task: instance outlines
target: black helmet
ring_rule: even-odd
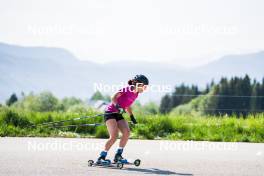
[[[147,77],[143,75],[139,74],[141,75],[137,75],[134,77],[134,81],[135,80],[140,83],[144,83],[142,84],[147,85],[149,84],[149,81]]]

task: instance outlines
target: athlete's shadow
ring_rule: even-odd
[[[124,168],[121,170],[132,171],[137,172],[141,172],[145,174],[150,174],[165,175],[176,175],[189,176],[193,176],[193,174],[185,173],[179,173],[167,170],[163,170],[154,168],[147,169],[137,168]]]

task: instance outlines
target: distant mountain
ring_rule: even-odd
[[[264,74],[262,67],[264,64],[264,52],[242,55],[226,56],[216,61],[200,67],[191,69],[184,69],[176,65],[164,63],[138,62],[127,61],[119,62],[115,62],[104,64],[99,64],[87,61],[81,61],[68,51],[60,48],[38,47],[25,47],[0,43],[0,103],[5,100],[14,92],[18,93],[23,92],[27,93],[31,91],[37,92],[45,90],[49,90],[59,97],[72,96],[83,98],[88,98],[94,93],[94,83],[113,84],[118,85],[122,82],[125,83],[136,74],[142,73],[148,76],[151,84],[156,84],[161,85],[166,84],[172,87],[183,82],[188,83],[192,83],[204,86],[208,82],[213,78],[217,80],[222,76],[243,75],[247,73],[251,76],[260,79]],[[147,92],[140,99],[144,102],[150,100],[158,100],[165,93],[161,92]],[[156,91],[158,91],[156,86]]]
[[[31,91],[37,92],[45,90],[50,90],[59,97],[70,96],[75,96],[83,98],[88,98],[94,93],[94,83],[112,85],[122,86],[122,83],[126,84],[128,80],[136,74],[141,73],[149,76],[152,84],[167,84],[175,80],[174,76],[167,76],[169,75],[180,74],[180,68],[172,65],[146,62],[116,62],[104,64],[97,64],[92,62],[78,60],[73,54],[66,50],[58,48],[36,47],[25,47],[0,43],[0,103],[5,100],[14,92],[18,93],[23,92],[27,93]],[[144,95],[143,99],[152,98],[152,94]]]
[[[225,56],[219,59],[218,60],[203,66],[199,68],[196,69],[199,74],[208,75],[208,74],[218,78],[222,76],[229,76],[227,77],[236,76],[242,76],[246,74],[244,73],[247,73],[253,78],[261,79],[264,75],[264,51],[259,52],[255,53],[240,55],[231,55]]]
[[[95,64],[88,62],[83,63],[77,59],[69,52],[63,49],[56,48],[34,47],[24,47],[2,44],[1,42],[0,47],[0,79],[1,83],[0,90],[1,94],[0,101],[7,98],[12,92],[20,93],[21,91],[28,92],[32,91],[36,92],[44,90],[50,90],[60,96],[64,96],[68,94],[83,96],[87,94],[82,90],[77,90],[78,85],[84,87],[84,80],[89,83],[89,80],[84,79],[86,75],[86,70],[96,71],[97,64]]]

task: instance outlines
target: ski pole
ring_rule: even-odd
[[[90,118],[94,118],[100,116],[111,114],[117,113],[118,112],[113,112],[111,113],[97,114],[98,115],[90,116],[84,116],[76,118],[64,120],[52,122],[47,122],[39,124],[30,125],[29,127],[44,126],[56,124],[61,123],[73,121],[84,119]]]
[[[71,125],[57,126],[49,126],[52,127],[61,128],[72,127],[87,126],[95,126],[93,127],[99,126],[103,126],[106,124],[100,123],[92,123],[90,124],[81,124]],[[128,121],[128,123],[133,124],[133,122],[132,121]]]
[[[99,123],[95,123],[91,124],[77,124],[79,125],[75,124],[77,125],[72,125],[58,126],[52,126],[50,127],[62,128],[73,127],[86,126],[94,126],[94,127],[98,126],[102,126],[105,124]]]

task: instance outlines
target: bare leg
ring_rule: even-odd
[[[106,121],[106,125],[108,130],[109,136],[109,138],[105,145],[105,151],[108,151],[115,142],[117,138],[118,134],[118,127],[117,123],[115,119],[110,119]]]
[[[124,148],[126,145],[130,135],[130,129],[126,120],[122,119],[123,120],[119,120],[117,123],[118,128],[121,132],[122,133],[122,137],[120,139],[119,147]]]

